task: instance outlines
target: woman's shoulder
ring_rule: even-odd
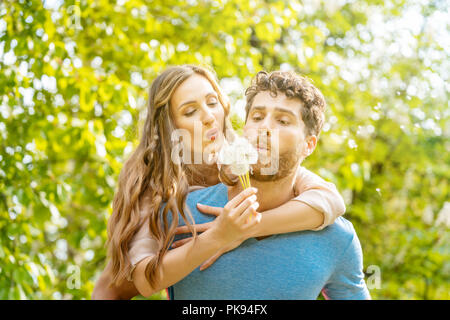
[[[191,186],[189,186],[189,192],[194,192],[192,191],[200,190],[206,188],[205,186],[195,185]]]

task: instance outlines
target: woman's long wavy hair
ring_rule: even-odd
[[[111,260],[112,284],[117,285],[127,278],[132,266],[128,253],[130,241],[143,224],[147,222],[151,235],[158,243],[158,252],[149,262],[145,271],[146,278],[151,286],[155,286],[158,273],[162,260],[174,238],[175,229],[179,224],[178,212],[195,237],[196,233],[193,227],[193,219],[188,209],[184,206],[189,187],[189,183],[202,184],[201,180],[192,182],[192,176],[201,176],[202,174],[195,166],[181,163],[177,164],[171,158],[173,143],[171,139],[172,132],[176,129],[173,122],[169,104],[172,96],[175,91],[186,79],[195,74],[203,75],[209,81],[216,92],[225,112],[225,120],[224,128],[228,126],[229,101],[226,96],[222,93],[212,72],[202,67],[191,65],[169,67],[153,81],[149,93],[148,111],[139,145],[124,164],[119,176],[118,188],[113,201],[113,211],[108,223],[108,240],[107,245],[108,255]],[[140,213],[144,200],[150,202],[149,209],[145,213],[147,219],[142,219]],[[169,214],[172,218],[169,226]]]

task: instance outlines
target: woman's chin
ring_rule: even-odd
[[[214,153],[218,153],[220,149],[222,144],[218,141],[208,141],[203,143],[203,153],[206,154]]]
[[[203,157],[205,164],[210,165],[217,163],[218,153],[219,152],[205,152],[203,155]]]

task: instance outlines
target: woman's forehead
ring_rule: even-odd
[[[215,90],[211,84],[208,79],[203,76],[198,74],[194,74],[188,78],[177,88],[173,94],[172,99],[173,103],[176,105],[184,103],[186,101],[195,101],[201,99],[210,94],[216,94]]]

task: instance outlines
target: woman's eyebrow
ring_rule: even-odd
[[[192,101],[188,101],[181,104],[178,108],[179,109],[185,105],[196,103],[196,101],[194,100],[190,100]]]
[[[198,102],[194,100],[190,100],[190,101],[183,102],[178,108],[179,109],[185,105],[187,105],[192,104]],[[205,95],[206,98],[210,96],[213,96],[217,98],[217,93],[215,92],[210,92]]]
[[[213,96],[217,97],[218,96],[216,92],[211,92],[207,94],[204,96],[207,97],[214,95]]]

